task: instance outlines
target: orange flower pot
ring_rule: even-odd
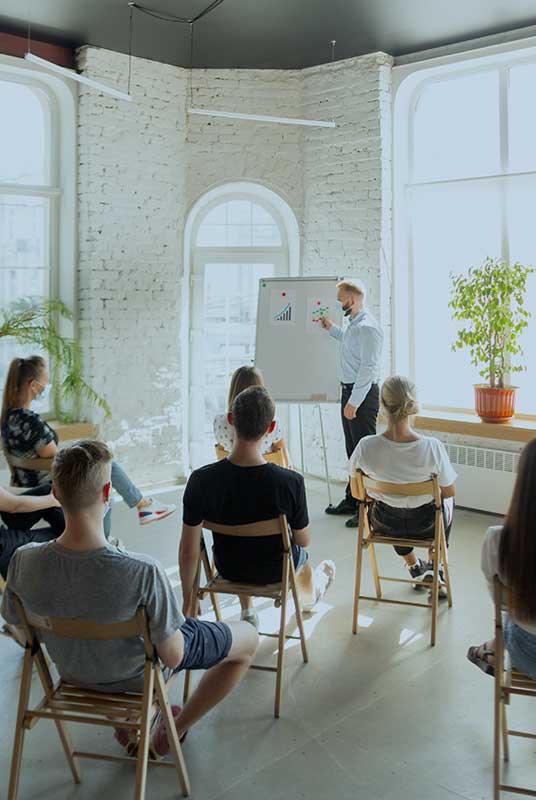
[[[515,399],[517,387],[509,387],[499,388],[491,387],[486,384],[479,384],[474,385],[475,397],[475,405],[476,411],[483,422],[492,423],[498,423],[507,421],[514,417],[515,413]]]

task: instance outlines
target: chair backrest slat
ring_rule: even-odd
[[[441,494],[437,476],[433,475],[429,480],[421,482],[409,483],[397,483],[375,480],[358,469],[356,477],[351,477],[351,483],[352,491],[355,497],[360,500],[367,500],[369,490],[382,494],[409,497],[431,494],[438,506],[441,501]]]
[[[281,515],[277,518],[239,525],[226,525],[205,520],[203,523],[203,527],[211,532],[229,536],[240,537],[257,537],[282,536],[285,551],[290,545],[290,538],[287,520],[285,515]]]

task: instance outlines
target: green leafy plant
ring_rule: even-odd
[[[528,276],[536,270],[517,263],[510,264],[503,260],[487,257],[480,267],[471,267],[466,274],[450,274],[452,285],[449,307],[453,310],[453,319],[467,323],[458,330],[456,341],[452,345],[452,349],[457,350],[467,347],[470,352],[471,364],[481,368],[479,374],[493,388],[504,388],[504,377],[506,372],[510,373],[522,371],[527,367],[515,362],[524,353],[520,344],[520,335],[527,326],[531,313],[524,308],[524,303]]]
[[[44,300],[37,298],[23,298],[11,304],[1,311],[0,340],[6,337],[14,338],[22,345],[32,345],[49,356],[52,375],[59,376],[55,398],[56,412],[61,420],[67,421],[73,419],[73,413],[66,410],[65,405],[72,404],[76,415],[81,398],[85,398],[94,405],[104,411],[107,418],[112,415],[106,400],[96,393],[84,379],[82,373],[82,352],[78,342],[64,336],[59,332],[58,321],[61,317],[68,320],[73,320],[73,314],[65,304],[58,300]]]

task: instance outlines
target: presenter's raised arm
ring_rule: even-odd
[[[329,332],[330,336],[338,340],[342,339],[342,329],[328,318],[326,317],[322,317],[321,320],[322,327]]]

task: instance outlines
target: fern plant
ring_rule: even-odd
[[[57,416],[64,421],[71,421],[74,415],[65,409],[68,404],[72,404],[76,417],[82,397],[86,399],[92,404],[103,411],[107,419],[112,415],[107,402],[84,379],[82,373],[82,352],[78,342],[59,333],[58,322],[59,317],[72,321],[73,315],[69,308],[58,299],[46,300],[38,298],[23,298],[12,303],[1,311],[0,338],[10,337],[16,340],[22,345],[32,345],[49,356],[52,374],[60,377],[54,398]]]

